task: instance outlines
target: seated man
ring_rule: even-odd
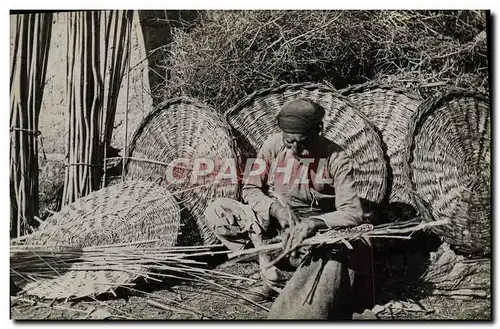
[[[224,245],[235,252],[244,249],[251,241],[256,248],[280,233],[286,248],[299,244],[305,239],[314,235],[321,229],[357,226],[363,223],[363,214],[360,201],[353,187],[352,169],[348,157],[340,147],[321,135],[324,110],[318,105],[305,99],[286,102],[277,117],[277,124],[282,132],[272,135],[266,140],[253,164],[251,172],[246,175],[242,192],[244,204],[226,198],[218,199],[207,208],[205,215],[208,224]],[[298,250],[281,265],[271,266],[271,256],[264,254],[259,255],[262,285],[250,293],[254,300],[270,299],[279,294],[268,315],[271,319],[338,319],[350,317],[353,311],[354,273],[360,274],[371,280],[371,255],[369,246],[366,242],[354,243],[354,251],[339,246],[314,248],[308,258]],[[363,291],[358,299],[371,299],[372,291]],[[283,267],[297,269],[290,275]]]

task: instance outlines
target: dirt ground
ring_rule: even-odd
[[[187,320],[246,320],[266,319],[266,310],[247,303],[233,294],[228,294],[210,284],[180,282],[167,284],[148,285],[143,283],[134,288],[142,291],[117,291],[117,297],[104,296],[93,300],[89,298],[76,301],[39,301],[26,297],[11,297],[11,318],[15,320],[49,319],[70,319],[74,320],[99,319],[120,320],[124,319]],[[391,294],[384,292],[376,294],[377,304],[373,312],[379,312],[376,318],[372,312],[371,316],[363,317],[359,320],[375,319],[384,320],[491,320],[491,304],[489,299],[460,300],[430,295],[412,299],[408,297],[397,297],[398,288],[389,281],[383,286],[387,288],[375,287],[377,291],[391,290]],[[245,277],[255,276],[258,266],[256,262],[247,262],[232,265],[224,268],[225,271]],[[242,280],[234,283],[238,285],[237,291],[242,291],[252,285]],[[261,305],[267,308],[271,306],[269,302]],[[151,301],[162,304],[152,306]],[[379,311],[385,305],[384,313]]]

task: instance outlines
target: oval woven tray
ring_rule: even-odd
[[[411,194],[413,188],[407,185],[403,175],[404,165],[405,141],[408,125],[412,114],[416,112],[418,107],[423,101],[419,95],[409,90],[385,85],[375,85],[371,83],[367,85],[361,85],[339,91],[348,97],[369,120],[380,134],[385,155],[389,166],[388,170],[387,203],[382,212],[381,216],[386,220],[391,221],[410,220],[416,215],[416,211]]]
[[[96,191],[66,206],[42,223],[37,230],[24,239],[23,245],[40,245],[78,248],[161,239],[141,246],[172,246],[176,243],[180,226],[180,210],[176,201],[170,193],[162,187],[152,183],[136,181],[122,183]],[[90,296],[102,294],[112,289],[134,281],[140,276],[140,272],[109,270],[97,270],[87,271],[81,268],[77,262],[66,263],[58,254],[62,266],[68,266],[63,271],[59,270],[50,277],[34,281],[16,280],[27,294],[49,299]],[[16,262],[16,255],[11,255],[11,262]]]
[[[191,177],[194,160],[203,158],[213,160],[217,169],[226,159],[237,160],[229,127],[222,116],[206,105],[187,98],[177,98],[165,102],[147,116],[136,131],[129,147],[129,158],[126,164],[125,176],[127,180],[148,180],[159,181],[181,200],[183,211],[191,222],[195,222],[199,231],[196,239],[207,245],[217,243],[218,240],[211,230],[207,227],[203,213],[209,203],[220,197],[237,198],[239,186],[238,182],[234,183],[228,180],[218,181],[216,174],[201,177],[197,180],[192,182]],[[171,162],[178,159],[186,159],[188,163],[181,162],[173,168]],[[180,180],[185,179],[183,183],[175,183],[168,175]],[[172,174],[166,174],[169,169]]]
[[[450,93],[433,97],[422,104],[413,116],[409,126],[406,144],[408,165],[405,170],[407,178],[431,213],[427,220],[450,219],[450,225],[433,227],[433,231],[456,249],[468,253],[488,254],[491,250],[490,238],[491,216],[491,128],[489,102],[485,96],[469,92],[450,92]]]
[[[325,136],[342,147],[351,159],[354,172],[355,186],[359,195],[364,200],[366,215],[371,216],[379,203],[383,200],[386,192],[386,183],[387,169],[379,137],[372,126],[364,115],[358,111],[350,101],[333,89],[320,84],[287,84],[278,88],[261,90],[254,93],[241,101],[225,113],[228,122],[236,132],[239,150],[242,157],[254,156],[268,136],[279,131],[275,120],[275,116],[286,101],[298,98],[307,98],[319,104],[325,109],[324,128],[323,132]]]

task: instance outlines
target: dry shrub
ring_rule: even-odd
[[[374,41],[378,44],[376,52],[376,71],[374,77],[385,83],[394,84],[406,87],[420,87],[431,88],[430,90],[424,89],[423,96],[429,96],[429,91],[438,90],[436,87],[472,89],[488,92],[488,70],[486,28],[486,11],[388,11],[380,13],[378,21],[374,22],[372,33]]]
[[[277,86],[284,83],[308,81],[347,81],[346,77],[357,78],[373,65],[368,59],[371,52],[369,38],[362,35],[356,38],[349,37],[349,29],[339,29],[339,27],[348,25],[359,30],[363,28],[369,13],[363,13],[331,11],[208,11],[202,13],[201,24],[189,33],[178,30],[174,31],[170,51],[166,65],[168,72],[164,98],[169,98],[179,95],[188,95],[205,101],[223,111],[234,104],[236,100],[260,88]]]
[[[486,13],[475,11],[277,11],[200,11],[196,26],[188,32],[184,29],[173,29],[172,41],[165,51],[166,84],[160,97],[166,99],[178,96],[188,96],[197,98],[223,111],[248,94],[258,89],[296,82],[325,82],[339,88],[352,84],[377,79],[408,85],[419,85],[440,82],[461,87],[487,89]]]

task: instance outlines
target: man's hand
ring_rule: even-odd
[[[287,230],[282,237],[283,241],[283,245],[285,252],[295,249],[299,245],[306,239],[315,235],[319,229],[326,227],[325,223],[321,220],[317,219],[304,219],[297,225]]]
[[[270,211],[271,216],[277,219],[280,225],[283,229],[291,228],[299,224],[301,220],[299,216],[289,207],[281,205],[277,200],[271,204]]]

